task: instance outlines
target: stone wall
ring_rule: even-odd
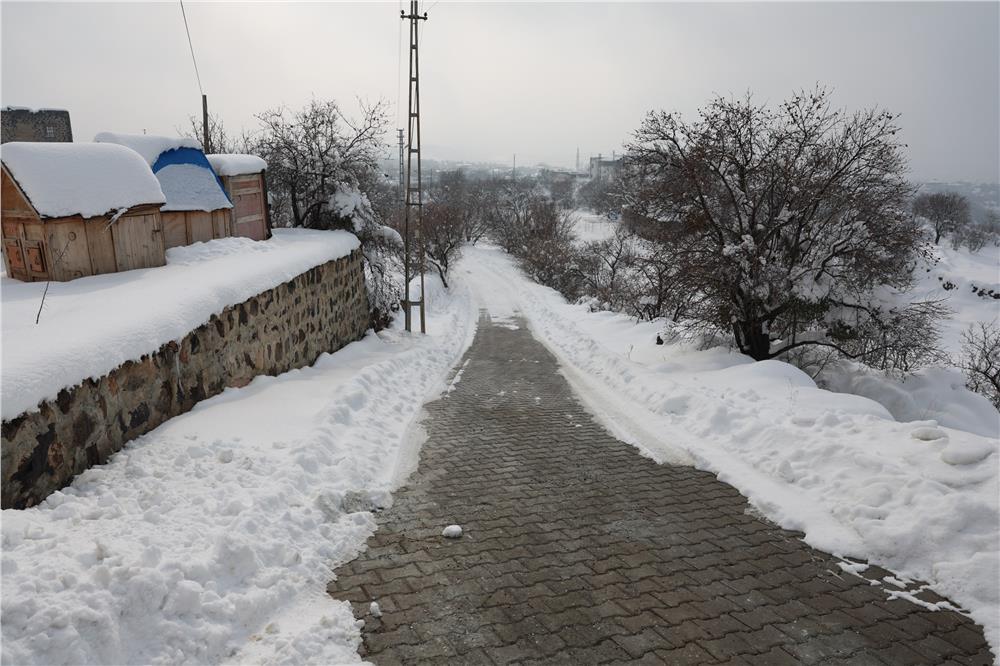
[[[3,508],[21,508],[34,505],[92,465],[103,463],[127,442],[155,428],[168,419],[190,410],[196,403],[221,392],[224,388],[244,386],[259,374],[273,375],[312,364],[322,352],[331,352],[363,336],[369,323],[361,251],[355,251],[349,256],[318,266],[281,285],[224,310],[179,340],[169,342],[155,352],[122,365],[106,375],[60,392],[55,400],[42,403],[38,411],[27,412],[2,424],[2,459],[0,463]]]
[[[4,143],[13,141],[72,142],[72,132],[69,111],[57,109],[46,109],[36,110],[13,107],[4,107],[0,112],[0,142]]]

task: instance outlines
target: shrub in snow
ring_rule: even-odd
[[[963,335],[961,367],[966,374],[968,388],[986,397],[1000,411],[1000,325],[995,321],[971,326]]]
[[[712,100],[695,122],[685,122],[673,113],[650,112],[629,148],[626,199],[630,220],[650,238],[657,241],[676,270],[671,277],[691,298],[685,314],[706,328],[731,332],[740,350],[757,360],[772,358],[803,346],[825,346],[871,363],[912,365],[919,360],[911,353],[900,358],[899,349],[919,340],[924,343],[918,357],[928,356],[935,336],[933,321],[941,313],[934,303],[911,303],[908,293],[923,240],[921,225],[905,210],[910,188],[903,176],[905,167],[894,116],[876,109],[849,114],[831,108],[827,90],[795,95],[776,110],[754,104],[751,98]]]
[[[562,210],[541,191],[521,182],[506,183],[505,188],[494,191],[494,199],[489,212],[491,236],[508,252],[516,256],[525,272],[539,283],[552,287],[571,300],[580,296],[582,284],[578,262],[580,256],[575,247],[574,219],[570,214]]]
[[[940,193],[924,193],[919,195],[914,199],[913,208],[915,214],[928,223],[932,230],[935,244],[939,243],[944,234],[954,234],[966,228],[970,224],[969,201],[963,196],[954,192]]]

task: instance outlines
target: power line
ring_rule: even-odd
[[[200,75],[191,38],[183,2],[183,0],[179,0],[185,27],[188,42],[193,64],[200,93],[204,96]]]

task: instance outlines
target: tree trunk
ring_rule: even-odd
[[[746,354],[757,361],[771,359],[769,335],[763,330],[762,322],[738,322],[734,327],[738,344],[741,352]]]

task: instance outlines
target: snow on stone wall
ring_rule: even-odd
[[[259,374],[274,375],[311,364],[321,353],[332,352],[363,336],[369,324],[361,252],[356,249],[347,256],[316,266],[284,283],[227,308],[181,338],[164,344],[155,352],[127,361],[107,374],[62,391],[33,410],[2,422],[2,508],[33,506],[87,468],[105,461],[127,442],[155,428],[169,418],[191,410],[195,404],[232,386],[244,386]]]

